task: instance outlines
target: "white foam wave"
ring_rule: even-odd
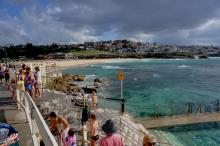
[[[159,78],[160,77],[159,74],[153,74],[154,79],[155,78]]]
[[[97,76],[95,75],[86,75],[87,78],[95,78]]]
[[[104,66],[101,68],[106,69],[124,69],[122,67],[118,66],[112,66],[108,65],[110,66]]]
[[[181,65],[177,67],[180,68],[188,68],[192,66],[185,65]]]

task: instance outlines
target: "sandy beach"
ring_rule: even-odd
[[[56,64],[57,67],[62,69],[65,68],[72,67],[87,66],[93,64],[105,63],[120,62],[136,60],[137,60],[139,59],[135,59],[127,58],[129,59],[121,58],[123,59],[119,58],[114,58],[112,59],[83,59],[73,60],[69,59],[63,60],[34,60],[28,61],[16,62],[16,64],[24,64],[22,63],[26,64],[30,63],[37,64],[45,64],[43,63],[50,64]]]
[[[138,59],[123,59],[125,58],[121,59],[120,58],[116,59],[115,58],[113,59],[87,59],[71,60],[61,60],[59,61],[55,60],[54,62],[56,63],[57,67],[64,68],[68,67],[72,67],[85,66],[93,64],[105,63],[120,62],[127,61],[136,60]]]

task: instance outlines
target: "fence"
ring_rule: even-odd
[[[134,123],[132,123],[132,118],[130,122],[129,119],[128,121],[129,117],[122,116],[119,111],[120,110],[115,110],[111,109],[111,104],[109,104],[104,101],[107,101],[103,98],[101,102],[99,102],[99,108],[104,111],[96,111],[96,113],[100,122],[100,125],[102,125],[106,120],[111,119],[115,122],[119,133],[124,137],[126,144],[133,146],[136,145],[142,145],[143,138],[145,133],[147,133],[148,132],[144,129],[143,131],[139,126],[141,125],[134,126]],[[46,92],[50,93],[52,98],[55,99],[66,108],[68,108],[76,110],[76,108],[80,108],[78,106],[74,108],[74,106],[75,105],[71,104],[70,100],[76,98],[74,97],[64,89],[63,90],[63,94],[58,94],[58,92],[56,93],[53,91],[46,90]],[[159,145],[162,146],[171,146],[173,145],[167,142],[159,141]],[[102,136],[104,136],[104,133],[100,131]],[[83,139],[82,141],[87,141],[87,139]],[[61,88],[58,90],[62,90],[63,89]],[[62,114],[62,112],[58,112],[61,114]],[[117,102],[112,101],[115,103]],[[90,105],[89,103],[86,104]],[[118,104],[119,106],[121,105],[119,104]],[[84,100],[87,101],[89,100]]]
[[[127,110],[132,113],[135,117],[157,117],[168,116],[181,115],[197,113],[207,113],[216,112],[220,112],[220,100],[218,99],[211,101],[208,103],[189,102],[181,103],[176,103],[168,105],[157,105],[159,104],[148,106],[140,106],[129,104],[125,104],[130,107],[130,109],[128,108]]]
[[[37,107],[33,101],[29,94],[24,91],[20,90],[17,90],[17,96],[18,108],[23,108],[28,121],[29,126],[31,133],[32,138],[34,146],[39,146],[41,138],[46,146],[58,146],[58,145],[55,140],[49,129],[42,116]]]

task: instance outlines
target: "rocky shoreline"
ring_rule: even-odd
[[[50,78],[46,84],[46,88],[55,90],[60,91],[71,94],[79,93],[84,94],[89,94],[93,92],[93,91],[97,92],[97,89],[101,86],[107,81],[101,78],[96,78],[90,83],[94,86],[79,86],[80,82],[84,82],[85,81],[87,77],[85,75],[75,74],[65,74],[61,77]]]

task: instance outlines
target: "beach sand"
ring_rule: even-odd
[[[132,60],[137,60],[135,59],[123,59],[125,58],[121,59],[120,58],[116,59],[115,58],[113,59],[87,59],[71,60],[65,60],[55,61],[55,62],[58,68],[59,67],[64,68],[68,67],[72,67],[85,66],[93,64],[105,63],[120,62]]]
[[[76,60],[70,59],[61,59],[57,60],[53,59],[37,60],[33,60],[21,61],[15,62],[15,65],[20,66],[22,65],[20,64],[33,64],[34,66],[36,65],[45,64],[49,66],[56,65],[58,69],[63,69],[71,67],[87,66],[89,65],[103,63],[109,63],[120,62],[124,62],[138,60],[140,59],[128,58],[112,58],[110,59],[80,59]]]

